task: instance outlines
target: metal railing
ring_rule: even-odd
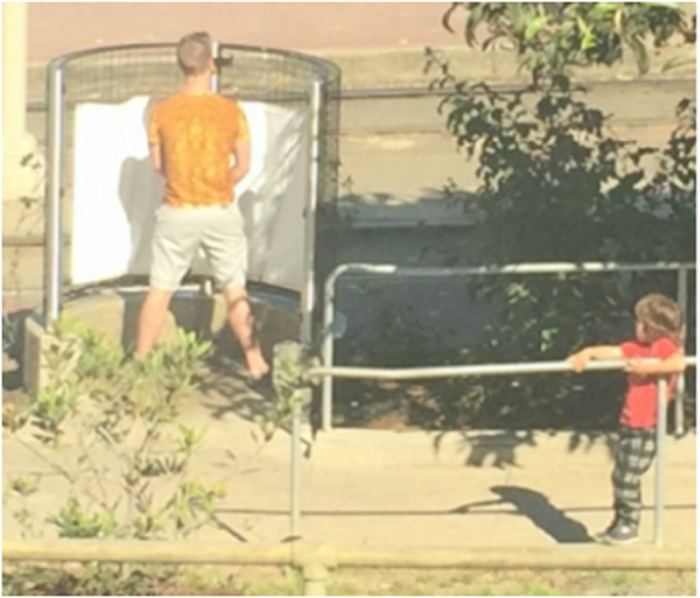
[[[314,367],[309,370],[310,376],[320,378],[332,377],[358,379],[411,380],[456,377],[571,372],[571,366],[566,362],[539,362],[535,363],[477,365],[398,369],[382,369],[326,366]],[[656,437],[657,451],[655,469],[655,500],[654,543],[659,547],[662,543],[665,465],[665,441],[667,425],[668,386],[665,377],[659,377],[657,399],[657,418]],[[294,453],[294,446],[301,446],[301,438],[298,432],[298,426],[293,426],[292,441],[292,477],[291,516],[293,535],[300,535],[300,497],[297,490],[301,488],[301,459],[298,448]],[[625,361],[621,360],[592,361],[587,367],[586,371],[622,370],[625,366]],[[684,358],[688,367],[696,367],[696,356]],[[644,362],[655,363],[659,360],[645,358]],[[299,420],[301,415],[295,414],[294,420]]]
[[[352,273],[376,275],[390,277],[420,277],[437,278],[451,276],[473,276],[515,274],[521,275],[534,274],[600,273],[654,271],[678,271],[677,301],[685,313],[687,308],[688,282],[687,284],[688,271],[696,268],[696,264],[677,262],[650,264],[626,264],[595,262],[581,263],[531,263],[496,266],[449,268],[426,268],[406,267],[390,264],[381,265],[358,263],[343,264],[337,267],[327,276],[324,289],[322,355],[322,360],[325,367],[335,368],[334,354],[335,293],[337,280],[344,275]],[[332,430],[333,394],[333,382],[331,374],[324,374],[322,384],[322,431]],[[675,418],[676,434],[680,435],[684,429],[683,414],[683,396],[685,389],[685,380],[680,376],[676,388]],[[508,364],[500,366],[485,366],[499,368],[516,368],[507,373],[535,373],[519,369],[528,364]],[[489,375],[487,374],[474,374],[472,370],[456,369],[456,376],[469,375]],[[429,377],[446,378],[444,369],[436,369],[438,375]],[[369,372],[368,368],[354,368],[355,370]],[[389,375],[386,379],[396,379]],[[341,370],[348,371],[347,367]]]
[[[568,569],[593,570],[694,570],[696,566],[695,551],[685,549],[668,552],[641,549],[613,551],[593,547],[465,548],[460,549],[354,548],[330,545],[306,545],[298,542],[271,546],[241,546],[198,542],[195,550],[191,542],[95,540],[64,540],[3,540],[3,561],[16,563],[33,562],[86,562],[281,566],[285,565],[299,568],[304,579],[304,595],[326,595],[330,571],[338,567],[369,568],[382,567],[418,569],[528,569],[545,570]]]
[[[596,569],[628,568],[637,569],[692,569],[695,565],[694,551],[681,551],[670,555],[659,552],[648,553],[618,552],[614,554],[585,548],[567,549],[560,547],[543,551],[537,548],[517,549],[510,548],[464,549],[457,551],[425,549],[409,554],[405,551],[366,549],[330,552],[328,546],[309,550],[297,541],[301,538],[301,472],[302,468],[301,407],[294,408],[291,441],[291,493],[290,518],[293,543],[286,546],[266,548],[199,545],[195,552],[189,544],[108,541],[92,542],[62,540],[57,542],[31,541],[3,541],[3,559],[10,561],[75,561],[243,564],[292,564],[303,569],[307,595],[323,595],[329,568],[340,565],[357,567],[466,568],[557,568]],[[571,371],[567,362],[541,362],[526,364],[507,364],[426,368],[384,369],[335,367],[314,367],[309,370],[310,377],[330,377],[405,380],[460,376],[504,375]],[[660,376],[658,385],[656,443],[654,544],[662,546],[665,463],[666,412],[668,391],[666,379]],[[624,360],[591,362],[586,370],[619,370],[625,366]],[[684,360],[689,367],[696,367],[696,357],[689,357]]]

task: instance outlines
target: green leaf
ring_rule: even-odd
[[[483,10],[480,5],[476,5],[469,10],[469,15],[465,25],[465,38],[466,42],[470,47],[474,47],[476,44],[476,37],[475,33],[478,26],[481,24],[483,15]]]
[[[549,20],[548,16],[540,16],[531,20],[527,26],[525,33],[525,39],[528,41],[532,40],[539,32],[542,28],[548,24]]]
[[[450,20],[454,12],[460,7],[460,3],[456,2],[453,2],[449,9],[445,12],[442,18],[442,25],[445,29],[451,33],[454,33],[454,30],[451,25]]]

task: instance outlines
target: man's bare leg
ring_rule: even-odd
[[[135,353],[137,357],[145,357],[153,347],[157,340],[165,323],[169,306],[173,292],[164,290],[151,288],[148,293],[143,303],[141,310],[138,327],[136,347]]]
[[[227,315],[228,323],[234,335],[238,339],[243,351],[247,368],[250,375],[255,378],[261,378],[269,372],[269,366],[265,360],[255,334],[253,314],[246,290],[241,287],[227,287],[224,292],[227,305]]]

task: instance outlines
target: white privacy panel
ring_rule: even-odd
[[[152,237],[156,211],[162,201],[164,186],[162,177],[151,169],[146,132],[146,121],[150,101],[148,97],[136,97],[122,104],[84,103],[76,107],[71,277],[72,283],[78,285],[104,281],[128,274],[149,274]],[[304,210],[308,190],[309,154],[307,106],[282,107],[258,102],[240,102],[249,122],[251,134],[251,172],[236,186],[236,196],[245,219],[249,246],[249,264],[248,279],[296,291],[301,291],[303,278]],[[193,273],[209,274],[208,267],[202,254],[193,262]]]

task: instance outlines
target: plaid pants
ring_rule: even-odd
[[[620,431],[612,477],[614,496],[614,507],[616,521],[638,529],[641,513],[641,477],[650,467],[656,454],[656,431],[652,429],[634,429],[623,427]]]

